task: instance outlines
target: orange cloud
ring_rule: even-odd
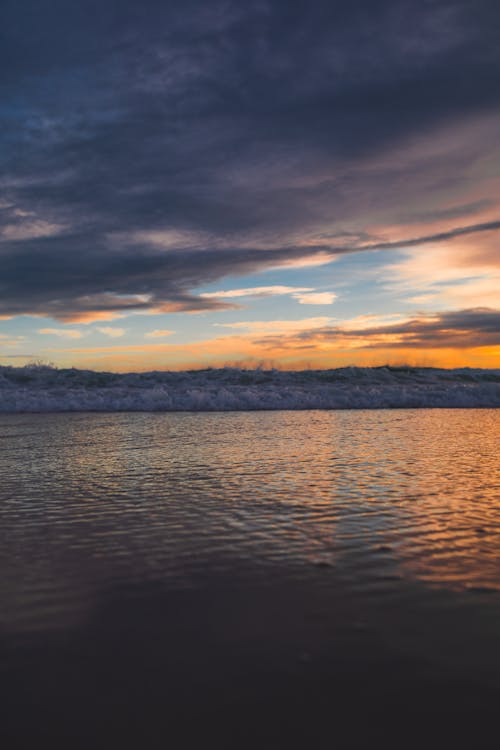
[[[448,308],[461,308],[479,305],[498,305],[500,284],[500,254],[498,250],[498,232],[494,238],[492,234],[483,238],[473,240],[463,238],[443,247],[428,246],[405,252],[401,261],[387,266],[384,271],[389,276],[389,286],[398,291],[410,302],[418,304],[437,303]]]
[[[102,327],[97,327],[96,330],[102,334],[108,336],[112,338],[118,338],[124,336],[126,332],[124,328],[118,328],[107,326]]]
[[[146,338],[160,338],[172,335],[176,332],[172,330],[158,330],[158,329],[146,333],[144,334]]]
[[[59,317],[68,323],[73,323],[88,324],[101,321],[103,322],[110,321],[123,317],[123,313],[111,311],[91,310],[93,311],[86,311],[70,313],[63,316],[61,314]]]
[[[78,330],[74,329],[45,328],[43,328],[38,330],[38,333],[44,335],[50,335],[59,337],[64,338],[73,339],[77,339],[82,337],[82,332]]]

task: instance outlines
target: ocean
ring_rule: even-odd
[[[440,747],[485,741],[494,726],[500,686],[500,611],[499,412],[495,409],[295,410],[220,412],[13,413],[0,415],[0,554],[2,563],[0,663],[4,717],[0,729],[2,747],[29,747],[46,741],[54,747],[308,747],[362,747],[379,740],[387,745]]]

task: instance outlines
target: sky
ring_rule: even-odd
[[[295,369],[390,364],[455,367],[500,367],[500,10],[499,0],[254,0],[142,0],[2,0],[0,18],[0,364],[18,365],[34,361],[104,370],[188,369],[222,365]]]

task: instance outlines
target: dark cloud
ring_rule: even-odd
[[[165,252],[146,250],[139,246],[132,246],[113,252],[97,247],[88,248],[83,237],[62,237],[18,243],[21,247],[1,256],[2,274],[0,281],[0,315],[11,315],[27,313],[50,315],[63,320],[74,320],[95,311],[110,312],[123,312],[161,307],[167,311],[198,311],[230,308],[236,305],[213,299],[190,294],[188,290],[231,273],[243,274],[289,262],[295,259],[322,257],[325,251],[323,247],[311,248],[289,247],[267,250],[251,248],[170,250]],[[73,252],[67,252],[68,245]]]
[[[384,250],[405,247],[412,247],[425,244],[442,242],[464,236],[489,232],[500,229],[500,221],[494,221],[473,225],[457,227],[450,230],[422,236],[405,238],[397,241],[379,242],[374,242],[359,246],[354,249],[359,250]]]
[[[302,331],[283,337],[267,336],[255,342],[264,347],[273,348],[307,349],[313,348],[319,343],[331,343],[340,348],[344,345],[353,345],[357,348],[410,348],[427,349],[448,347],[464,349],[500,345],[500,311],[487,308],[475,308],[422,315],[410,320],[382,325],[368,325],[355,327],[329,326]]]
[[[360,217],[364,210],[401,213],[402,205],[455,185],[471,159],[494,142],[498,129],[479,141],[472,133],[463,152],[373,168],[368,162],[415,137],[498,113],[500,105],[500,55],[497,40],[500,6],[491,0],[359,0],[349,3],[280,0],[249,2],[187,0],[181,4],[167,1],[95,0],[4,0],[0,13],[1,115],[0,226],[5,227],[0,259],[1,313],[36,312],[64,317],[99,302],[101,310],[130,308],[134,301],[116,297],[151,294],[153,303],[194,310],[223,304],[197,298],[190,290],[228,274],[242,274],[322,251],[319,247],[304,252],[292,239],[300,233],[319,234],[327,227],[361,234]],[[165,250],[128,239],[120,246],[109,237],[171,229],[201,234],[198,246]],[[452,208],[434,206],[435,215],[465,215]],[[479,211],[485,201],[468,201]]]

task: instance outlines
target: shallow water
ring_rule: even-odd
[[[245,695],[233,713],[244,723],[248,704],[257,716],[264,716],[262,684],[276,693],[296,689],[282,704],[300,702],[302,725],[290,725],[290,736],[314,722],[320,739],[323,719],[315,713],[328,690],[345,703],[342,713],[347,716],[354,704],[344,697],[347,684],[358,697],[359,678],[379,694],[397,702],[401,679],[417,697],[414,707],[400,706],[401,715],[438,696],[471,679],[440,716],[466,705],[474,723],[492,697],[480,691],[500,688],[500,611],[499,412],[495,410],[442,410],[388,411],[5,415],[0,418],[0,477],[1,631],[7,681],[19,680],[18,694],[9,690],[13,716],[26,715],[26,704],[45,728],[27,735],[26,747],[40,738],[74,744],[75,720],[68,718],[59,738],[61,710],[48,719],[54,706],[64,705],[69,718],[77,705],[95,734],[114,717],[123,731],[123,715],[139,704],[141,716],[158,703],[164,712],[164,690],[179,717],[192,702],[193,686],[205,675],[196,710],[206,704],[206,684],[220,703]],[[163,725],[159,710],[147,719],[155,738]],[[112,687],[99,690],[94,674],[103,669]],[[378,672],[397,676],[372,686],[374,659]],[[148,683],[150,692],[139,698],[134,685]],[[313,698],[304,703],[304,684]],[[179,697],[179,683],[191,698]],[[371,738],[359,736],[360,748]]]
[[[175,588],[202,585],[203,578],[216,572],[288,575],[306,578],[322,566],[369,594],[415,581],[450,590],[500,588],[500,536],[498,439],[500,414],[494,410],[381,411],[192,414],[14,415],[1,417],[0,462],[0,541],[4,572],[1,585],[4,628],[58,625],[58,618],[79,617],[107,587],[156,581]]]

